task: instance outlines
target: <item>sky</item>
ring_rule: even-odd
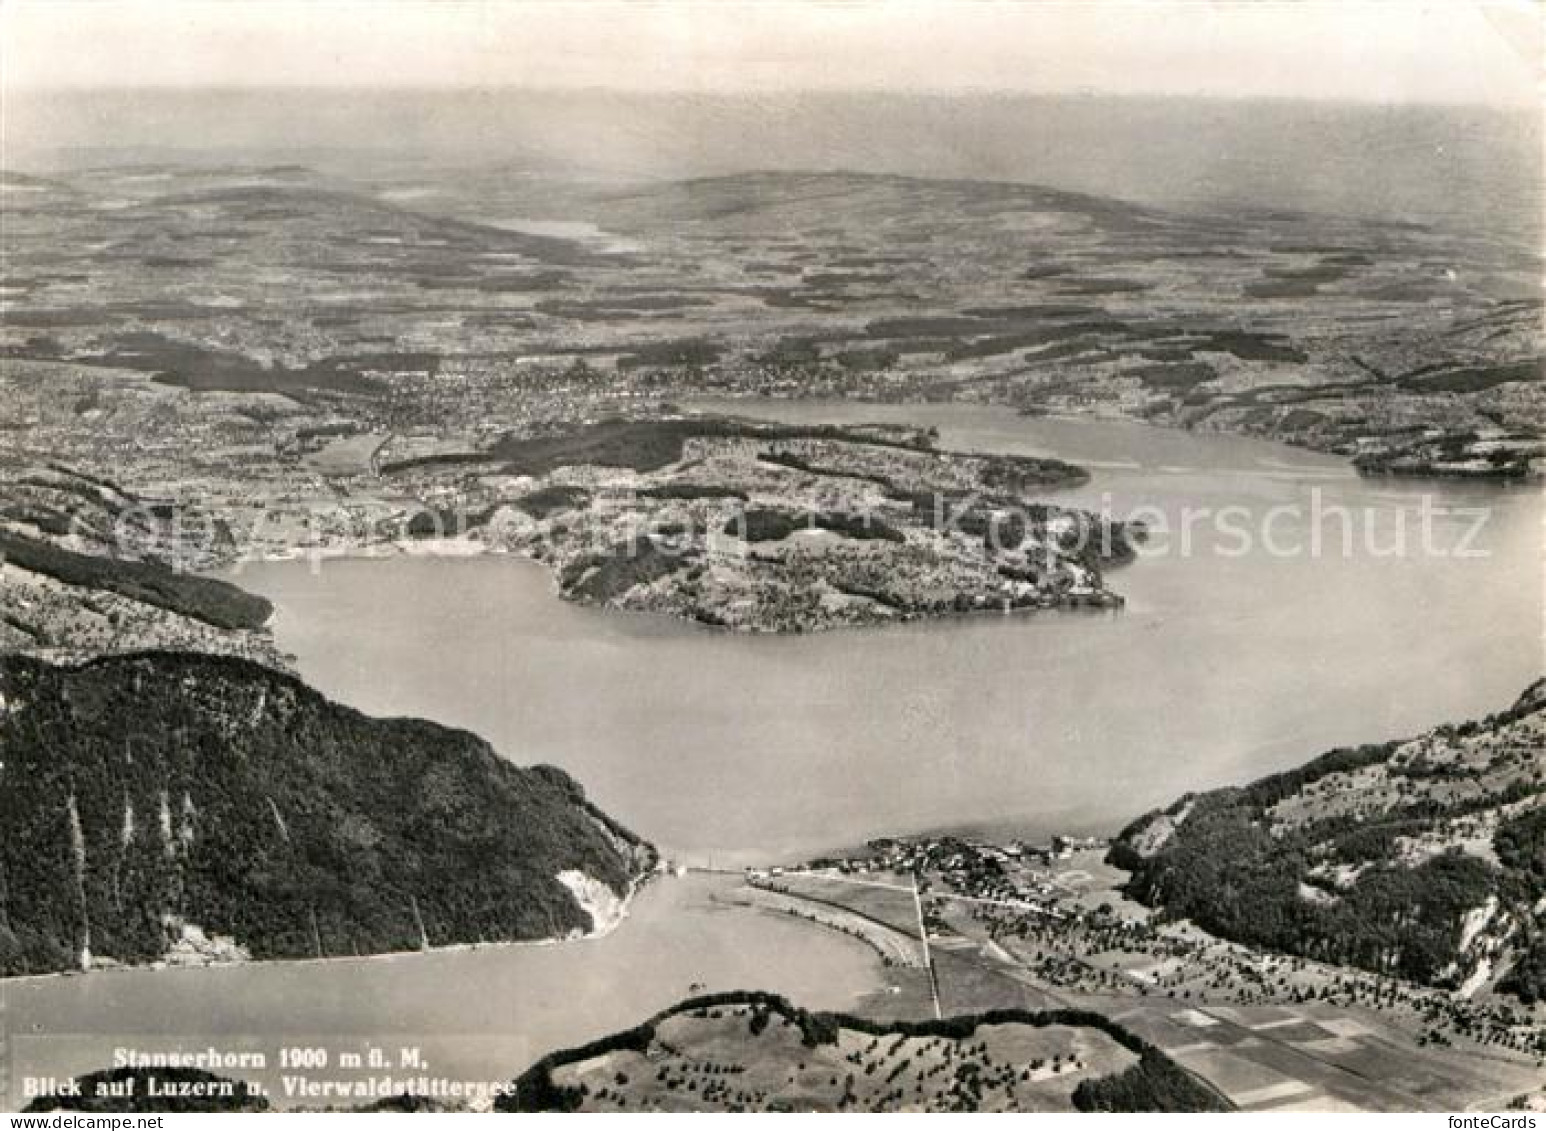
[[[1534,0],[1089,0],[1075,4],[1049,0],[702,0],[368,0],[0,0],[0,88],[13,91],[114,87],[463,87],[608,88],[632,91],[758,92],[808,90],[1149,94],[1540,106],[1543,7]]]

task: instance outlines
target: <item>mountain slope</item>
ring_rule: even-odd
[[[60,971],[103,959],[140,963],[170,956],[280,958],[349,955],[485,940],[533,939],[591,931],[596,925],[587,905],[625,896],[636,877],[653,863],[653,852],[588,803],[576,782],[552,767],[516,768],[474,735],[413,719],[373,719],[331,702],[288,676],[240,659],[143,652],[65,668],[14,655],[0,660],[0,975]]]
[[[1453,988],[1468,996],[1490,985],[1530,1003],[1546,995],[1546,706],[1546,681],[1539,681],[1507,711],[1408,740],[1330,752],[1304,766],[1245,786],[1189,795],[1164,811],[1148,814],[1127,828],[1114,845],[1111,861],[1134,872],[1128,890],[1135,897],[1235,941]]]
[[[1034,1013],[1012,1009],[926,1021],[878,1021],[846,1014],[810,1013],[773,994],[735,991],[687,1000],[630,1030],[606,1036],[581,1048],[550,1053],[520,1076],[495,1108],[507,1111],[1029,1111],[1232,1111],[1224,1097],[1126,1028],[1098,1014],[1073,1009]]]
[[[231,555],[236,547],[228,521],[196,505],[136,494],[107,479],[60,465],[9,465],[0,460],[0,652],[21,652],[54,662],[76,662],[110,652],[155,650],[205,651],[246,656],[282,669],[287,666],[264,627],[273,609],[268,601],[224,580],[195,572]]]

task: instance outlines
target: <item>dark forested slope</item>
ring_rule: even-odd
[[[1128,889],[1136,897],[1235,941],[1473,992],[1490,985],[1530,1002],[1546,996],[1546,920],[1540,913],[1546,893],[1546,681],[1540,681],[1506,711],[1457,726],[1446,725],[1411,740],[1332,751],[1298,768],[1247,785],[1193,795],[1133,823],[1114,844],[1112,861],[1134,872]]]

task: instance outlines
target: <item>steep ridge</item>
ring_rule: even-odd
[[[1409,740],[1332,751],[1301,767],[1240,787],[1189,795],[1162,812],[1149,813],[1125,829],[1112,848],[1111,862],[1133,871],[1129,894],[1231,940],[1456,989],[1467,996],[1491,987],[1531,1003],[1546,996],[1546,684],[1545,679],[1530,687],[1511,708],[1478,721],[1445,726]]]

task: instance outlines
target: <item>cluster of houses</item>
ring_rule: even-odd
[[[874,874],[940,876],[959,893],[975,897],[1039,903],[1053,896],[1054,887],[1047,878],[1030,874],[1029,869],[1069,858],[1078,852],[1104,849],[1109,844],[1107,838],[1058,835],[1043,843],[1031,844],[1019,839],[1000,844],[972,838],[945,835],[903,839],[885,838],[869,842],[863,854],[814,860],[806,867],[856,877]],[[785,868],[748,870],[748,878],[754,881],[773,880],[785,874]]]

